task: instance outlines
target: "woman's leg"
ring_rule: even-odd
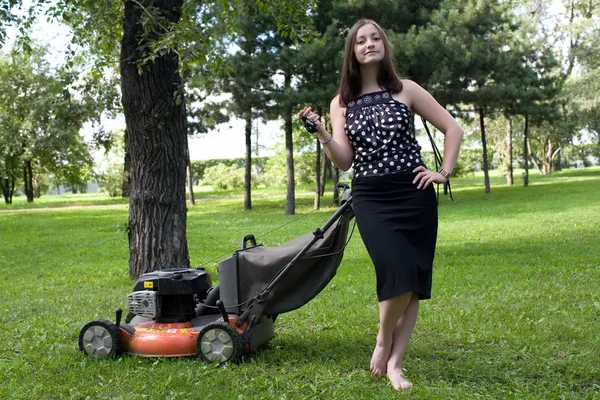
[[[386,373],[393,347],[394,337],[394,333],[400,320],[412,298],[412,291],[380,302],[379,301],[380,324],[375,348],[372,357],[370,365],[370,369],[373,374],[378,375]]]
[[[402,373],[402,368],[403,360],[408,344],[410,337],[415,326],[418,314],[419,304],[418,294],[412,292],[408,304],[405,308],[404,312],[397,323],[393,333],[393,342],[392,347],[387,365],[387,374],[393,386],[397,390],[403,390],[411,387],[412,383],[405,379]]]

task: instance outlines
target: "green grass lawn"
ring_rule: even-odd
[[[421,303],[420,317],[405,360],[406,373],[416,385],[406,393],[395,393],[385,378],[372,377],[368,367],[378,323],[374,273],[357,231],[352,237],[337,275],[319,296],[298,310],[279,316],[276,325],[277,336],[257,352],[238,363],[218,368],[194,359],[145,359],[131,356],[110,360],[95,360],[81,354],[76,346],[80,327],[94,318],[114,319],[114,309],[125,306],[125,298],[134,285],[128,278],[127,203],[95,195],[45,196],[34,207],[18,205],[0,207],[0,399],[9,399],[416,399],[600,399],[600,168],[560,172],[548,177],[533,176],[527,189],[518,178],[514,187],[503,186],[503,177],[493,176],[491,194],[484,194],[480,176],[453,180],[454,203],[441,197],[439,238],[434,271],[433,299]],[[188,210],[188,242],[193,266],[204,264],[217,282],[215,257],[225,257],[238,247],[243,236],[251,233],[259,236],[297,217],[283,215],[286,191],[282,188],[255,191],[254,211],[241,211],[243,201],[238,190],[223,195],[209,190],[199,191],[197,205]],[[276,245],[311,231],[326,220],[336,209],[330,205],[258,240],[268,245]],[[297,192],[297,215],[312,210],[312,194],[308,187]],[[81,207],[53,207],[60,205],[85,205]]]

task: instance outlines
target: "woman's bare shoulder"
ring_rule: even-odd
[[[331,108],[337,107],[338,108],[342,108],[341,104],[340,103],[340,94],[338,94],[331,100],[330,105]]]
[[[410,79],[406,78],[400,78],[400,80],[402,84],[403,90],[412,91],[421,88],[416,82]]]
[[[331,100],[330,105],[330,112],[332,115],[335,114],[345,115],[345,113],[346,107],[340,104],[340,95],[338,94]]]

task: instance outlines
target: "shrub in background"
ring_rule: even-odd
[[[124,166],[123,164],[113,163],[105,171],[100,173],[96,173],[96,178],[100,188],[100,191],[104,192],[108,194],[112,197],[116,197],[121,196],[122,192],[122,188],[124,179],[124,171],[123,173]]]

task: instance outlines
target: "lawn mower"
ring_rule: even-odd
[[[111,357],[128,354],[150,357],[168,357],[197,356],[207,362],[220,363],[232,361],[247,353],[255,352],[257,348],[274,337],[274,323],[278,315],[299,308],[319,294],[335,275],[347,243],[349,223],[354,216],[351,205],[350,191],[347,185],[341,185],[344,189],[341,198],[341,205],[325,224],[314,231],[277,247],[268,247],[257,243],[253,235],[244,236],[240,249],[218,264],[219,284],[213,288],[210,276],[203,267],[166,269],[143,274],[138,278],[132,292],[127,297],[128,314],[122,323],[122,309],[117,309],[115,323],[102,319],[93,320],[82,327],[79,336],[79,347],[85,354],[95,357]]]

